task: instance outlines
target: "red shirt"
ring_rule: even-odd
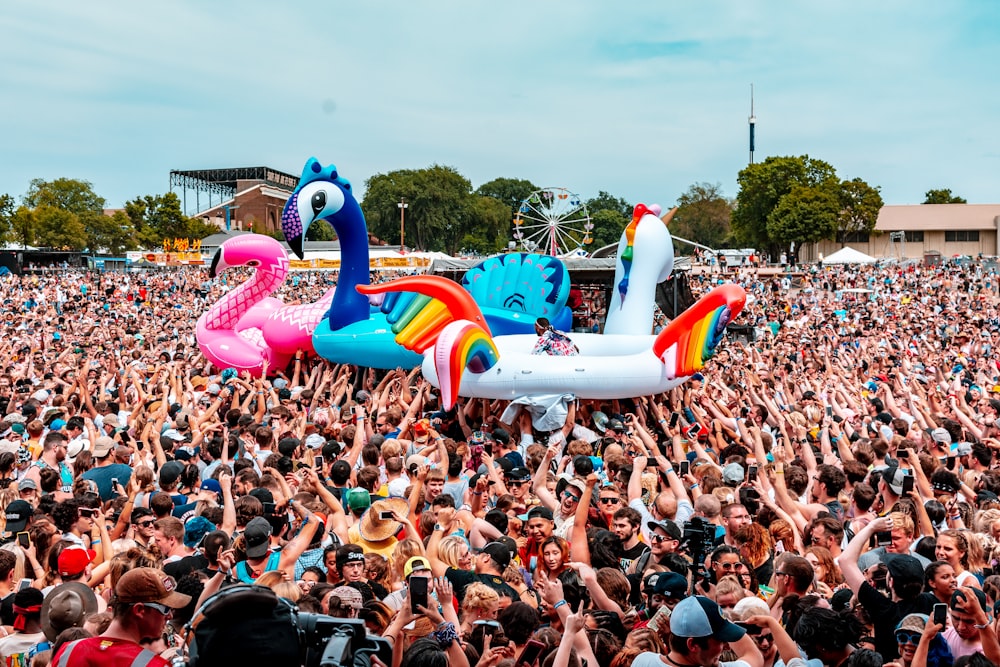
[[[72,651],[68,667],[131,667],[135,661],[136,657],[144,650],[139,644],[125,640],[101,637],[93,637],[65,644],[53,658],[50,664],[57,665],[63,654],[68,650]],[[154,656],[147,664],[151,667],[170,667],[170,662],[158,656]]]

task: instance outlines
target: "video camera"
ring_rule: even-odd
[[[695,572],[691,580],[692,595],[698,578],[707,579],[709,575],[704,566],[705,559],[714,549],[716,545],[716,526],[703,517],[692,517],[685,526],[681,547],[691,556]]]
[[[185,627],[187,634],[187,650],[172,661],[173,667],[216,667],[229,664],[265,664],[269,667],[371,667],[371,655],[377,655],[386,665],[392,662],[392,645],[383,638],[369,635],[362,619],[334,617],[322,614],[300,613],[295,605],[266,588],[254,585],[238,585],[221,590],[204,603]]]

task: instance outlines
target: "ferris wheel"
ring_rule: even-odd
[[[526,251],[559,256],[579,250],[592,243],[591,233],[593,226],[586,206],[578,195],[564,188],[545,188],[533,192],[523,200],[513,221],[515,241]]]

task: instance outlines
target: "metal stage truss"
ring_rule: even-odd
[[[202,170],[170,170],[170,190],[182,188],[182,206],[185,215],[194,215],[204,210],[212,208],[234,198],[238,181],[248,181],[265,184],[291,193],[298,183],[299,177],[269,167],[247,167],[243,168],[208,169]],[[187,204],[187,190],[193,190],[195,199],[195,210],[190,211]],[[203,207],[200,202],[201,193],[208,193],[208,205]]]

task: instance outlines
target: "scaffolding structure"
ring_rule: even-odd
[[[235,168],[196,170],[170,170],[170,192],[177,188],[182,188],[182,206],[185,215],[195,215],[204,210],[213,208],[233,199],[236,195],[238,182],[246,182],[261,183],[291,193],[298,183],[299,177],[268,167],[245,167]],[[195,208],[193,212],[189,211],[187,203],[187,190],[194,190]],[[208,194],[208,206],[202,207],[199,196],[203,193]],[[213,201],[215,195],[219,198]]]

